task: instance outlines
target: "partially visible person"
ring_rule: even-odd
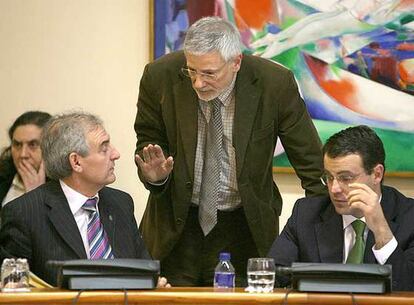
[[[325,171],[324,180],[329,190],[329,197],[302,198],[296,202],[292,214],[281,234],[274,242],[268,255],[274,258],[277,265],[289,266],[294,262],[333,263],[349,263],[392,264],[392,282],[393,290],[414,290],[414,200],[406,197],[397,190],[382,184],[385,170],[385,153],[382,141],[373,130],[366,126],[358,126],[348,128],[330,137],[324,146],[324,165]],[[280,277],[277,282],[284,286],[289,283],[288,278]]]
[[[40,144],[40,139],[42,128],[51,117],[49,113],[38,111],[30,111],[24,113],[17,118],[8,131],[10,142],[10,146],[4,149],[0,156],[0,198],[1,206],[3,206],[12,200],[37,187],[44,183],[46,179]]]
[[[56,286],[57,278],[57,268],[46,264],[50,260],[133,258],[151,258],[140,236],[134,215],[134,205],[130,194],[105,186],[114,182],[116,178],[114,171],[115,161],[119,159],[120,155],[116,148],[111,144],[109,135],[104,128],[101,120],[92,114],[76,112],[53,117],[44,128],[41,139],[41,147],[44,154],[45,169],[50,181],[10,202],[2,210],[2,226],[0,232],[0,255],[27,258],[32,272],[51,284]],[[158,286],[169,286],[164,278],[159,278]]]

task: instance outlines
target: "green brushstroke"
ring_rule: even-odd
[[[386,153],[386,160],[385,164],[387,172],[399,173],[414,173],[414,134],[412,133],[398,131],[378,128],[373,128],[383,142]],[[316,128],[323,143],[333,134],[341,130],[351,126],[351,125],[319,120],[313,120]],[[280,167],[291,167],[290,163],[285,153],[281,155],[273,158],[273,166]]]

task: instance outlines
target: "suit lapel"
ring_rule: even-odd
[[[365,247],[363,263],[376,263],[376,259],[373,253],[372,248],[375,243],[374,235],[373,235],[372,231],[369,230],[368,233]]]
[[[122,219],[116,214],[116,210],[112,209],[112,204],[117,204],[109,201],[111,200],[105,196],[106,195],[99,191],[99,204],[100,220],[108,237],[110,244],[112,248],[112,251],[115,257],[122,257],[120,251],[123,250],[118,248],[120,247],[116,247],[115,242],[120,238],[122,238],[122,235],[114,237],[116,233],[115,230],[115,224],[118,220],[118,225],[122,225],[121,223]]]
[[[246,65],[244,65],[242,60],[241,68],[237,76],[235,87],[235,113],[234,120],[233,141],[236,154],[237,173],[237,177],[240,177],[242,167],[243,168],[245,156],[257,110],[259,104],[260,92],[255,85],[257,79],[254,73],[247,71]]]
[[[315,225],[315,232],[317,240],[321,263],[342,263],[343,259],[343,252],[344,238],[342,221],[342,217],[336,213],[332,204],[330,204],[321,216],[323,221]]]
[[[46,191],[46,204],[50,208],[48,216],[52,224],[58,233],[67,244],[77,254],[79,258],[87,258],[80,233],[75,220],[71,211],[67,200],[60,186],[59,182],[53,181],[48,184]]]
[[[192,87],[190,79],[179,76],[181,80],[174,86],[174,92],[177,110],[176,113],[178,125],[179,136],[181,140],[187,166],[191,180],[194,181],[194,170],[195,156],[197,141],[198,119],[198,99],[196,94]]]

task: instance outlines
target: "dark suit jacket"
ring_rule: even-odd
[[[265,255],[278,232],[278,219],[282,206],[282,200],[279,192],[273,181],[272,170],[273,153],[279,136],[308,196],[327,192],[318,179],[322,173],[322,162],[321,143],[303,101],[299,95],[297,85],[291,72],[281,66],[259,57],[245,55],[235,83],[235,110],[233,140],[236,156],[236,168],[239,192],[250,229],[260,254]],[[162,259],[169,253],[179,238],[187,218],[193,188],[195,155],[197,142],[198,99],[189,79],[179,71],[185,64],[184,52],[175,52],[147,65],[141,80],[135,128],[137,135],[137,153],[149,144],[159,144],[167,156],[174,156],[174,168],[167,182],[162,186],[150,186],[139,176],[151,193],[140,227],[150,252],[156,259]]]
[[[0,211],[3,200],[6,196],[9,190],[13,180],[14,176],[10,176],[12,177],[0,177]]]
[[[9,156],[8,152],[7,154],[2,156],[3,157],[0,161],[0,210],[1,208],[1,204],[3,200],[7,194],[9,190],[16,173],[17,172],[12,159],[11,152]],[[5,150],[8,151],[8,149]]]
[[[292,262],[337,263],[343,263],[343,252],[344,238],[342,216],[336,213],[333,205],[328,197],[303,198],[296,202],[291,216],[281,234],[274,242],[268,255],[274,258],[277,265],[290,266]],[[393,269],[393,290],[414,290],[414,200],[406,197],[394,188],[383,186],[381,203],[385,217],[398,243],[398,247],[388,259],[386,264],[391,264]],[[375,242],[373,233],[369,231],[366,243],[364,263],[377,263],[371,248]],[[286,279],[278,278],[282,285],[287,285]]]
[[[0,233],[0,248],[2,256],[11,256],[28,258],[31,271],[51,284],[56,286],[56,270],[45,263],[49,260],[87,259],[87,257],[80,233],[65,196],[58,181],[51,181],[8,203],[2,210],[2,225]],[[132,199],[127,193],[107,187],[104,187],[99,193],[99,204],[100,218],[111,244],[114,256],[118,258],[149,258],[149,255],[140,236],[134,216]]]

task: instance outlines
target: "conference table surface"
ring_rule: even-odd
[[[351,305],[355,304],[362,305],[385,305],[414,304],[414,292],[395,292],[388,294],[361,294],[333,293],[313,293],[299,292],[283,289],[276,289],[271,293],[246,293],[243,288],[237,288],[232,291],[215,291],[214,288],[196,288],[174,287],[172,288],[161,288],[153,290],[130,290],[126,291],[118,290],[84,291],[80,292],[76,291],[57,289],[34,289],[30,292],[10,293],[0,293],[0,304],[23,304],[27,305],[34,304],[142,304],[167,304],[171,305],[182,304],[216,305],[227,304],[263,304],[286,304],[305,305],[309,304],[326,305],[343,305],[347,304]]]

